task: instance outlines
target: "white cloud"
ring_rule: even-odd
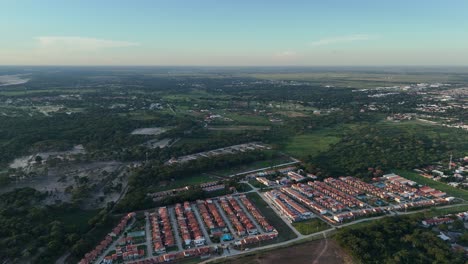
[[[369,40],[375,38],[375,37],[370,35],[364,34],[356,34],[352,35],[342,36],[327,38],[319,39],[319,40],[311,42],[310,45],[313,46],[322,46],[339,43],[345,43],[349,42],[360,41]]]
[[[84,37],[70,36],[43,36],[35,38],[38,42],[40,48],[47,49],[51,48],[58,49],[88,50],[96,50],[108,48],[119,48],[126,47],[139,46],[139,43],[101,39]]]
[[[285,51],[279,52],[274,55],[277,57],[294,57],[298,54],[294,51],[289,50]]]

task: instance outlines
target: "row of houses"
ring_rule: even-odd
[[[295,181],[298,182],[305,180],[305,177],[293,171],[288,172],[287,174],[290,179]]]
[[[241,207],[235,198],[231,196],[227,196],[226,198],[228,202],[232,208],[235,213],[235,214],[238,219],[242,224],[246,230],[248,235],[253,235],[258,233],[259,231],[254,224]]]
[[[118,237],[125,229],[129,221],[134,218],[136,214],[132,212],[124,216],[119,223],[100,243],[100,244],[95,247],[92,251],[85,254],[84,258],[80,260],[79,264],[89,264],[91,263],[100,255],[112,244],[113,240],[114,237]]]
[[[270,147],[261,143],[257,142],[253,142],[249,143],[241,144],[212,150],[188,155],[175,158],[171,158],[167,163],[168,165],[179,163],[183,163],[195,160],[201,158],[206,158],[235,153],[250,151],[257,150],[270,149]]]
[[[276,169],[266,170],[258,172],[251,173],[246,176],[247,179],[250,179],[258,177],[263,177],[267,176],[274,175],[278,172],[282,174],[286,174],[291,171],[295,170],[297,168],[294,166],[287,166],[289,167],[278,168]]]
[[[275,207],[279,210],[281,214],[285,216],[289,221],[293,222],[308,218],[312,213],[291,199],[286,195],[277,190],[273,190],[265,193],[265,197],[270,200]],[[284,192],[284,190],[286,189],[282,188]]]
[[[414,188],[396,181],[393,182],[389,181],[385,182],[385,186],[384,188],[386,191],[404,198],[409,199],[418,199],[419,195],[417,194],[418,190],[417,188]]]
[[[377,197],[384,199],[388,199],[389,197],[385,191],[384,190],[373,185],[368,183],[366,183],[358,179],[351,176],[346,176],[348,177],[339,177],[340,180],[362,191],[362,192],[369,193]]]
[[[346,206],[334,199],[329,197],[330,196],[326,196],[326,193],[330,195],[335,193],[328,190],[323,187],[321,182],[316,181],[314,182],[308,182],[308,184],[314,191],[314,195],[312,199],[317,203],[326,208],[330,211],[335,212],[341,212],[344,208],[345,210]]]
[[[426,227],[434,226],[436,225],[453,223],[455,219],[461,220],[466,222],[467,220],[468,222],[468,210],[467,212],[463,212],[455,214],[449,214],[442,217],[436,217],[428,219],[422,220],[422,225]]]
[[[224,221],[218,210],[211,200],[204,201],[202,200],[197,200],[196,204],[205,225],[210,232],[211,235],[219,237],[224,233],[228,231],[228,230]]]
[[[160,207],[157,213],[150,214],[150,219],[152,240],[154,252],[158,254],[162,254],[166,252],[166,247],[171,247],[175,246],[175,240],[170,222],[168,209],[165,207]]]
[[[342,223],[342,222],[350,219],[354,219],[362,217],[383,214],[385,213],[385,210],[381,208],[377,207],[376,208],[368,209],[364,209],[356,210],[348,212],[345,212],[333,215],[332,217],[325,217],[327,220],[333,223]]]
[[[303,193],[307,193],[310,194],[313,192],[309,186],[302,184],[295,184],[297,185],[292,185],[291,188],[282,188],[282,191],[287,194],[294,199],[303,204],[308,208],[320,214],[325,214],[329,211],[317,203],[307,198],[309,197],[313,197],[313,194],[310,196],[305,197]]]
[[[137,260],[135,259],[143,258],[145,254],[144,255],[144,250],[138,250],[136,245],[128,245],[125,247],[116,247],[116,251],[115,255],[117,255],[117,258],[121,256],[124,261]],[[114,258],[114,256],[111,257]]]
[[[398,183],[402,185],[415,186],[418,184],[415,182],[400,176],[393,173],[390,174],[388,174],[381,176],[384,178],[388,181],[394,183],[398,182]]]
[[[414,202],[410,202],[403,204],[393,205],[382,207],[377,207],[370,209],[364,209],[347,212],[339,213],[341,214],[336,214],[332,217],[325,218],[333,223],[341,223],[344,221],[352,219],[356,219],[361,217],[365,217],[387,213],[393,211],[398,211],[409,210],[419,208],[429,207],[431,206],[440,205],[448,203],[448,200],[446,199],[437,198],[432,200],[423,200]]]
[[[201,246],[205,244],[205,239],[201,231],[197,221],[194,214],[191,210],[190,203],[188,202],[184,202],[184,208],[179,202],[175,206],[175,211],[177,219],[178,226],[179,232],[186,247],[190,247],[193,245],[197,246]]]
[[[211,192],[225,189],[225,184],[224,184],[219,181],[213,181],[211,182],[203,183],[199,185],[202,189],[203,191],[207,192]]]
[[[227,226],[221,214],[218,210],[217,206],[215,205],[213,200],[209,199],[207,199],[206,201],[205,199],[205,204],[208,209],[209,212],[213,217],[217,225],[217,227],[221,228],[223,232],[227,232],[228,231]]]
[[[144,257],[146,255],[145,254],[144,250],[138,250],[136,245],[129,245],[128,246],[122,247],[116,247],[116,252],[113,254],[105,257],[102,262],[104,264],[112,264],[113,262],[117,262],[122,260],[125,261],[130,261],[139,259]]]
[[[162,228],[164,236],[164,245],[167,247],[171,247],[175,246],[175,239],[172,228],[169,216],[169,212],[167,208],[168,207],[160,207],[158,210],[158,215],[160,218],[162,224]]]
[[[151,213],[149,217],[150,217],[151,230],[151,234],[154,252],[158,254],[166,253],[166,249],[163,243],[162,236],[159,225],[159,221],[157,216],[155,213]]]
[[[428,186],[424,186],[424,187],[419,188],[419,192],[420,191],[422,195],[427,196],[438,197],[438,198],[446,196],[446,193],[432,188]]]
[[[225,184],[219,184],[211,186],[203,188],[202,189],[203,191],[208,192],[212,192],[216,191],[223,190],[227,187],[226,186]]]
[[[249,245],[257,244],[261,242],[271,240],[277,237],[279,233],[275,232],[271,232],[273,233],[254,235],[256,236],[250,236],[243,239],[235,242],[235,246],[239,247],[243,247]]]
[[[329,177],[324,180],[327,184],[347,194],[355,197],[365,193],[363,191],[351,185],[350,185],[343,181],[333,178]]]
[[[219,201],[221,206],[235,230],[234,230],[238,236],[243,236],[247,234],[245,229],[244,227],[239,220],[233,210],[230,206],[228,201],[227,201],[226,197],[220,197]]]
[[[170,253],[164,254],[156,257],[129,263],[132,264],[153,264],[166,263],[182,261],[182,260],[197,257],[206,258],[210,257],[210,256],[213,251],[214,250],[210,247],[197,247],[199,248],[194,248],[185,250],[177,253]]]
[[[264,177],[256,177],[256,180],[262,184],[268,187],[270,186],[274,186],[275,184],[275,182],[268,179]]]
[[[330,177],[323,181],[328,185],[323,185],[325,189],[329,191],[333,194],[332,198],[341,197],[336,199],[350,207],[354,207],[357,206],[362,207],[366,205],[362,202],[354,197],[360,195],[360,191],[344,182]]]
[[[314,196],[313,191],[311,187],[305,184],[301,183],[296,183],[298,184],[292,184],[291,187],[293,189],[308,197],[308,198],[312,198]]]
[[[330,186],[323,182],[320,182],[317,181],[313,182],[309,182],[308,185],[312,186],[317,190],[322,193],[329,196],[334,199],[351,208],[358,207],[364,207],[365,205],[363,202],[350,195],[343,192]]]
[[[147,196],[151,197],[155,202],[158,201],[165,199],[165,198],[174,196],[186,191],[190,190],[191,186],[184,186],[184,187],[152,193],[147,193]],[[215,181],[211,182],[203,183],[199,185],[202,189],[203,191],[207,192],[211,192],[225,189],[226,187],[227,186],[220,181]]]
[[[422,220],[422,225],[426,227],[428,227],[443,224],[447,224],[455,222],[453,221],[455,220],[449,217],[441,217],[439,218],[434,218]]]
[[[239,197],[239,198],[243,205],[249,210],[250,214],[254,217],[258,224],[262,227],[265,232],[272,232],[276,230],[269,223],[266,219],[244,194]]]
[[[147,196],[151,197],[155,202],[158,201],[162,200],[168,197],[174,196],[180,193],[188,191],[191,188],[188,186],[184,186],[186,187],[177,188],[169,190],[151,193],[147,193]]]
[[[203,235],[200,226],[192,209],[189,202],[185,201],[187,202],[184,202],[184,213],[185,213],[189,228],[193,238],[194,238],[194,244],[197,246],[203,246],[205,243],[206,238]]]

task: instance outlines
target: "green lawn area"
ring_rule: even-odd
[[[411,180],[415,181],[419,184],[427,185],[431,187],[439,190],[444,192],[448,195],[452,196],[466,200],[468,200],[468,191],[460,189],[450,186],[445,183],[432,180],[424,177],[415,172],[399,170],[396,170],[395,173],[401,175],[401,176]]]
[[[451,214],[468,211],[468,204],[461,204],[455,207],[445,208],[436,208],[438,207],[433,208],[426,212],[424,212],[424,216],[427,217],[441,216],[449,214]]]
[[[320,130],[314,133],[310,133],[301,135],[294,136],[289,142],[287,142],[285,148],[284,146],[284,151],[296,157],[307,157],[308,155],[315,156],[322,152],[327,151],[330,147],[330,146],[339,142],[340,138],[336,133],[328,129],[323,129],[325,130]]]
[[[65,93],[89,93],[96,92],[96,89],[59,89],[61,88],[55,89],[51,88],[51,89],[31,90],[2,90],[0,91],[0,95],[7,96],[19,96],[36,94],[41,93],[58,93],[56,92]]]
[[[315,219],[310,219],[305,221],[297,222],[292,224],[296,229],[298,231],[303,235],[307,235],[325,230],[329,228],[330,228],[330,226],[321,220],[317,218],[313,218]]]
[[[233,119],[236,123],[240,124],[249,125],[255,125],[262,126],[271,125],[271,123],[268,119],[268,118],[264,116],[250,115],[243,115],[230,113],[226,113],[225,117],[227,117]]]
[[[208,182],[218,180],[218,178],[202,173],[204,174],[190,176],[185,178],[175,179],[174,181],[168,182],[168,184],[163,186],[159,186],[155,187],[155,188],[151,190],[155,192],[166,190],[183,187],[185,186],[196,185],[206,182]]]
[[[390,86],[398,84],[403,84],[419,82],[447,82],[459,80],[462,80],[463,75],[451,74],[423,74],[411,73],[401,74],[395,73],[391,74],[381,73],[368,73],[346,72],[342,72],[338,73],[334,72],[296,72],[292,73],[260,73],[248,74],[248,76],[260,79],[277,80],[297,80],[315,82],[318,84],[325,82],[336,86],[347,87],[374,88],[380,86]],[[393,78],[388,78],[390,76]]]
[[[231,125],[233,126],[225,125],[210,125],[208,129],[210,130],[227,131],[235,131],[254,130],[269,130],[270,128],[270,126],[265,126],[245,125]]]
[[[249,183],[253,186],[257,188],[264,188],[268,187],[263,184],[254,179],[255,180],[250,180]]]
[[[296,235],[290,228],[269,206],[257,193],[248,193],[247,196],[250,200],[259,210],[262,214],[269,222],[279,233],[277,242],[281,242],[296,238]]]
[[[272,159],[271,159],[252,162],[253,163],[244,164],[223,169],[210,172],[210,174],[222,176],[229,176],[235,174],[258,169],[270,167],[281,164],[290,162],[292,161],[289,157],[285,156],[284,156],[276,158]]]

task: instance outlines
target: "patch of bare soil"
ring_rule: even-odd
[[[324,239],[284,248],[278,249],[254,255],[231,260],[227,260],[223,263],[236,264],[277,264],[281,263],[292,264],[332,264],[353,263],[351,257],[345,253],[335,241],[331,239]]]

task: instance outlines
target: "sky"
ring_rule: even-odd
[[[393,65],[468,65],[468,0],[307,0],[136,0],[0,0],[0,65],[177,65],[222,66],[336,66]]]

